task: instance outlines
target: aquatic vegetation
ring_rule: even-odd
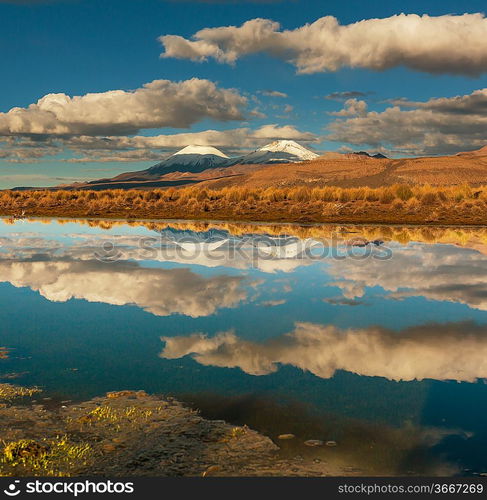
[[[12,464],[25,463],[30,460],[32,461],[42,459],[48,452],[48,448],[33,440],[21,439],[21,440],[8,443],[5,447],[3,451],[5,462]]]
[[[82,476],[111,475],[124,477],[132,475],[175,476],[200,476],[204,474],[221,475],[259,475],[264,462],[273,475],[283,475],[294,466],[302,468],[301,475],[310,475],[310,463],[290,463],[276,460],[277,446],[268,438],[246,427],[232,426],[221,420],[205,420],[195,411],[172,399],[163,399],[140,392],[122,391],[115,397],[105,397],[63,407],[61,411],[33,406],[11,406],[0,410],[6,436],[0,446],[0,476]],[[89,415],[89,424],[81,417]],[[19,419],[28,425],[18,425]]]
[[[31,474],[37,476],[67,476],[88,464],[92,451],[91,446],[87,443],[74,443],[66,436],[51,439],[45,438],[40,440],[28,439],[22,439],[6,443],[0,456],[0,475],[27,475]]]
[[[154,409],[147,409],[135,406],[128,406],[120,408],[113,407],[106,405],[101,405],[92,410],[87,414],[80,417],[79,421],[83,423],[103,422],[113,424],[118,424],[125,421],[136,423],[144,420],[148,420],[154,413]]]
[[[0,383],[0,400],[11,400],[16,398],[25,397],[31,397],[36,393],[41,392],[41,389],[35,387],[29,388],[19,386],[11,384],[5,383]]]

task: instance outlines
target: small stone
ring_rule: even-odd
[[[295,438],[295,435],[291,433],[286,433],[288,434],[280,434],[278,437],[279,440],[290,440]]]
[[[329,447],[333,447],[337,446],[337,442],[333,440],[326,441],[325,445]]]
[[[304,442],[305,445],[311,447],[316,447],[323,446],[324,442],[320,440],[315,440],[311,439]]]
[[[104,444],[102,448],[104,452],[112,452],[116,451],[116,447],[113,444],[107,443],[108,444]]]

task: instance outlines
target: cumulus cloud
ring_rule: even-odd
[[[242,111],[248,100],[233,89],[220,89],[211,81],[194,78],[184,81],[154,80],[133,91],[117,90],[71,97],[62,93],[48,94],[26,108],[13,108],[5,113],[0,113],[0,135],[7,136],[40,134],[59,135],[114,135],[135,133],[142,129],[166,127],[185,128],[204,119],[212,119],[222,121],[239,120],[243,118]]]
[[[344,109],[332,114],[349,119],[333,121],[328,127],[330,134],[326,138],[330,140],[380,149],[401,151],[407,154],[444,154],[480,148],[487,144],[487,87],[462,96],[434,98],[424,102],[414,102],[403,99],[394,100],[393,105],[381,112],[368,111],[364,101],[346,101]]]
[[[68,159],[69,162],[96,161],[106,162],[117,161],[151,161],[160,160],[162,155],[192,144],[213,146],[237,153],[257,148],[272,141],[282,139],[296,140],[302,143],[319,142],[319,137],[312,133],[300,131],[293,126],[287,125],[281,126],[274,124],[268,124],[255,129],[245,127],[220,131],[212,130],[165,135],[147,136],[111,136],[101,137],[85,135],[60,138],[46,137],[35,141],[31,137],[11,138],[0,138],[0,157],[12,161],[35,161],[43,157],[57,154],[67,149],[74,153],[73,157]]]
[[[328,113],[333,116],[345,117],[354,116],[366,116],[367,112],[367,103],[362,100],[358,100],[355,98],[350,98],[345,101],[345,104],[343,109],[339,111],[335,112]]]
[[[427,324],[410,328],[398,332],[379,327],[340,329],[334,326],[308,323],[297,323],[294,332],[259,343],[241,339],[233,332],[224,332],[212,337],[199,333],[184,337],[162,337],[165,346],[161,354],[162,358],[175,359],[189,355],[202,365],[241,369],[250,375],[264,375],[276,372],[281,364],[294,366],[322,378],[331,378],[339,369],[365,376],[376,376],[398,381],[405,381],[429,379],[474,382],[478,379],[487,377],[487,326],[468,323]]]
[[[125,262],[107,263],[90,260],[51,259],[48,254],[41,255],[25,261],[5,258],[0,261],[0,282],[8,282],[17,287],[28,287],[38,292],[47,299],[54,302],[65,302],[73,298],[116,305],[134,305],[157,316],[167,316],[173,314],[181,314],[192,317],[199,317],[211,315],[221,308],[233,307],[248,296],[241,277],[224,275],[204,277],[186,268],[167,269],[145,268]]]
[[[201,29],[190,39],[175,35],[166,35],[158,38],[164,47],[163,56],[202,61],[212,58],[221,63],[233,64],[242,56],[257,53],[266,53],[295,65],[299,73],[313,73],[338,70],[344,67],[384,70],[400,66],[430,73],[443,73],[477,75],[487,71],[487,21],[482,13],[471,14],[435,16],[410,14],[402,14],[380,19],[368,19],[342,26],[334,16],[327,16],[293,30],[281,30],[280,24],[271,20],[258,18],[247,21],[240,26],[229,26]]]

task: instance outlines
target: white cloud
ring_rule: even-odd
[[[62,147],[58,144],[54,143],[48,139],[40,141],[33,141],[28,138],[4,137],[0,137],[0,159],[19,163],[31,162],[36,161],[46,156],[51,156],[59,153],[62,151]]]
[[[480,148],[487,144],[487,87],[462,96],[434,98],[424,102],[413,102],[403,99],[394,100],[393,105],[381,112],[368,111],[364,101],[348,100],[344,109],[332,115],[350,118],[343,120],[336,120],[327,127],[331,133],[326,139],[387,150],[398,150],[408,154],[444,154]]]
[[[274,124],[268,124],[253,130],[247,127],[220,131],[216,130],[208,130],[200,132],[188,132],[168,135],[146,136],[114,136],[100,137],[85,135],[62,138],[47,137],[43,140],[34,141],[30,138],[0,138],[0,157],[12,161],[35,161],[45,156],[57,154],[67,149],[75,153],[74,157],[67,160],[71,162],[90,161],[115,162],[126,161],[157,161],[166,153],[193,144],[213,146],[237,153],[254,149],[278,139],[288,139],[306,143],[317,142],[320,138],[309,132],[303,132],[290,125],[281,126]]]
[[[184,337],[161,337],[165,344],[161,357],[175,359],[191,354],[199,364],[231,368],[239,368],[251,375],[266,375],[277,371],[280,364],[289,365],[308,371],[321,378],[331,378],[339,369],[365,376],[376,376],[398,381],[431,379],[473,382],[480,378],[487,378],[487,326],[472,323],[432,324],[413,327],[399,332],[377,327],[361,328],[341,330],[334,326],[308,323],[297,323],[294,332],[259,343],[241,339],[232,332],[219,333],[212,338],[200,333]]]
[[[264,91],[260,91],[259,93],[265,96],[270,97],[287,98],[288,96],[287,94],[279,91],[271,90],[262,90]]]
[[[154,80],[133,91],[116,90],[71,97],[63,93],[48,94],[26,108],[13,108],[5,113],[0,113],[0,135],[7,136],[36,134],[63,135],[74,135],[131,134],[143,129],[166,127],[184,128],[206,118],[222,121],[239,120],[243,118],[242,111],[247,102],[246,98],[231,89],[220,89],[212,81],[193,78],[185,81]]]
[[[487,71],[487,21],[482,13],[473,14],[434,16],[410,14],[403,14],[381,19],[368,19],[342,26],[334,16],[327,16],[293,30],[281,30],[279,23],[266,19],[252,19],[239,26],[228,26],[202,29],[188,39],[175,35],[166,35],[159,38],[165,49],[161,56],[204,61],[211,57],[222,63],[234,64],[240,57],[250,54],[263,52],[284,60],[296,66],[299,73],[313,73],[338,70],[345,67],[381,70],[401,66],[430,73],[444,73],[477,75]]]
[[[345,117],[354,116],[366,116],[367,112],[367,103],[362,100],[358,100],[355,98],[350,98],[345,101],[345,104],[343,109],[339,111],[335,112],[328,113],[333,116]]]

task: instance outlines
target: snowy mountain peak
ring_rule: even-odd
[[[290,155],[294,156],[298,159],[303,160],[310,160],[314,159],[319,156],[303,146],[292,140],[278,140],[264,146],[256,151],[261,151],[277,153],[286,153]]]
[[[199,172],[209,169],[226,167],[239,164],[262,164],[285,163],[293,163],[316,159],[318,155],[292,140],[277,140],[253,152],[238,158],[230,158],[213,146],[190,145],[178,151],[164,160],[145,171],[152,176],[157,176],[166,174],[170,172]]]
[[[229,157],[216,148],[211,146],[189,145],[176,152],[173,156],[176,155],[211,155],[218,156],[222,158],[227,158]]]
[[[189,145],[157,164],[147,170],[150,175],[163,175],[172,172],[200,172],[212,168],[216,168],[226,166],[230,159],[222,152],[216,148],[209,146]]]

